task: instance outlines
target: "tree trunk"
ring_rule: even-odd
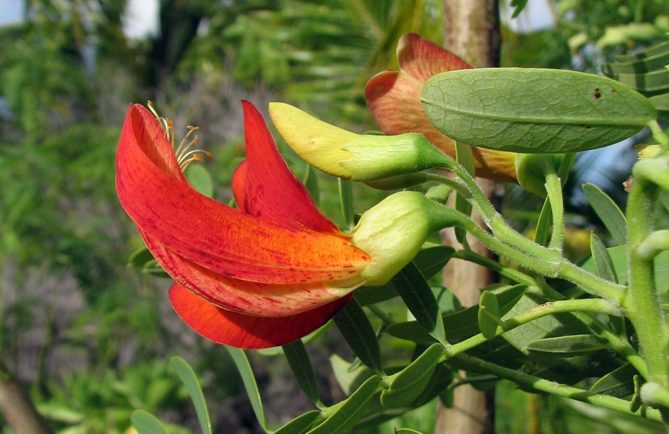
[[[497,66],[499,62],[500,35],[498,17],[498,0],[444,0],[445,20],[445,46],[471,64],[477,67]],[[455,388],[453,408],[439,406],[435,434],[486,434],[492,432],[492,409],[486,394],[467,385]],[[483,267],[462,260],[450,260],[444,272],[444,284],[453,291],[464,306],[470,306],[478,303],[481,288],[488,286],[491,282],[491,276],[488,270]],[[443,232],[443,242],[456,248],[461,247],[451,229]],[[468,242],[471,248],[479,253],[487,254],[486,249],[476,239],[468,238]],[[479,179],[478,182],[487,193],[491,192],[494,186],[491,182]]]
[[[16,434],[51,434],[52,432],[47,426],[40,414],[38,413],[32,403],[21,390],[19,386],[11,376],[5,366],[0,361],[0,411],[5,420],[11,425]]]

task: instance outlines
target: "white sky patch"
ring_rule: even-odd
[[[129,0],[123,22],[124,32],[128,38],[140,39],[148,36],[157,34],[158,30],[159,12],[159,0]]]
[[[20,22],[23,20],[24,6],[24,0],[0,0],[0,25],[12,24]]]
[[[555,23],[548,4],[548,0],[529,0],[527,5],[523,11],[515,18],[511,18],[514,8],[510,7],[510,2],[505,2],[504,7],[500,10],[502,22],[510,27],[514,32],[521,33],[529,33],[547,28],[553,27]]]

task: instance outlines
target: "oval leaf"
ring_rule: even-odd
[[[213,182],[209,171],[201,165],[197,164],[192,164],[186,169],[185,174],[192,187],[200,193],[208,197],[213,197]]]
[[[496,332],[497,326],[502,324],[500,317],[500,313],[498,300],[496,294],[490,291],[486,291],[481,294],[478,313],[478,325],[482,335],[487,339],[490,339],[496,336]]]
[[[424,351],[420,356],[399,372],[393,376],[388,388],[381,393],[381,402],[383,406],[391,408],[396,408],[405,406],[409,404],[423,392],[432,376],[437,364],[444,352],[442,345],[438,344],[434,344]]]
[[[166,430],[157,418],[151,414],[143,410],[134,410],[131,416],[131,421],[133,426],[139,434],[167,434]]]
[[[250,364],[243,350],[231,347],[225,346],[225,348],[230,355],[242,379],[243,384],[255,415],[260,425],[268,432],[269,428],[265,415],[259,390]]]
[[[345,400],[337,404],[329,409],[331,412],[325,421],[308,432],[310,434],[348,434],[354,426],[358,419],[362,414],[368,401],[377,393],[381,380],[380,376],[374,375],[368,379],[351,395]]]
[[[317,410],[311,410],[301,415],[296,417],[285,424],[275,431],[274,430],[274,434],[303,434],[321,418],[321,413]]]
[[[434,337],[439,340],[445,340],[445,331],[442,319],[439,313],[439,307],[434,294],[432,290],[421,273],[413,262],[410,262],[398,273],[393,277],[392,281],[395,287],[410,311],[416,319],[418,323],[428,331]]]
[[[447,246],[435,246],[437,247],[432,247],[421,250],[412,261],[420,271],[427,281],[428,280],[441,270],[447,263],[455,252],[454,248]]]
[[[424,86],[421,99],[426,113],[433,124],[446,135],[456,140],[486,148],[529,153],[553,153],[588,150],[612,144],[635,134],[657,116],[653,105],[641,94],[612,79],[573,71],[524,68],[484,68],[451,71],[435,75]]]
[[[600,339],[592,335],[584,334],[579,335],[574,335],[554,337],[537,340],[529,344],[526,349],[530,351],[546,353],[551,353],[552,355],[569,356],[597,351],[606,348],[606,343]]]
[[[588,202],[609,232],[616,244],[621,245],[626,244],[627,223],[624,215],[620,209],[610,197],[597,186],[590,183],[585,183],[582,188],[584,194]]]
[[[189,364],[183,359],[174,355],[170,360],[171,365],[184,385],[191,398],[194,405],[200,426],[203,434],[212,434],[211,424],[205,399],[197,377]]]
[[[601,277],[610,281],[617,282],[617,278],[611,257],[608,252],[606,247],[599,237],[598,237],[593,233],[591,233],[590,247],[591,251],[592,259],[595,265],[597,274]]]
[[[333,320],[347,342],[358,358],[369,367],[377,371],[381,371],[382,366],[380,352],[376,335],[368,319],[360,305],[353,299],[342,309],[334,315]]]
[[[318,384],[316,378],[309,356],[303,343],[300,339],[296,341],[283,346],[283,350],[292,372],[302,389],[312,402],[316,403],[320,401],[320,396]]]

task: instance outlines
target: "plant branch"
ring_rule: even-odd
[[[631,402],[626,400],[607,395],[598,394],[594,394],[586,390],[552,381],[524,373],[519,370],[507,368],[466,354],[461,354],[453,358],[460,364],[474,370],[487,372],[512,381],[520,385],[534,390],[585,402],[602,407],[627,413],[640,415],[650,419],[660,421],[661,417],[660,412],[654,409],[644,408],[635,412],[631,411]]]

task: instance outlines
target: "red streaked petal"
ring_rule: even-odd
[[[233,193],[238,209],[239,209],[245,212],[247,204],[245,200],[246,196],[245,192],[247,183],[248,167],[247,161],[245,160],[240,163],[235,170],[233,174],[232,179],[231,185]]]
[[[179,167],[174,151],[173,146],[168,139],[165,132],[161,127],[154,115],[139,104],[133,104],[128,109],[126,117],[126,122],[131,121],[129,128],[125,128],[125,123],[120,141],[129,140],[135,140],[145,154],[155,165],[179,180],[187,182]],[[126,137],[132,135],[135,137]]]
[[[198,334],[216,343],[247,349],[259,349],[287,344],[304,336],[321,326],[350,300],[348,296],[316,309],[290,316],[270,318],[246,315],[224,310],[206,301],[184,287],[176,283],[170,288],[169,297],[173,307],[180,318]]]
[[[434,75],[439,73],[453,70],[468,69],[473,67],[457,56],[449,51],[414,33],[410,33],[402,36],[398,42],[397,51],[397,57],[399,66],[402,71],[410,76],[420,80],[425,81]]]
[[[280,317],[298,314],[322,306],[347,295],[364,282],[357,275],[352,280],[338,284],[330,282],[305,284],[296,282],[284,285],[263,284],[228,278],[211,272],[171,252],[146,234],[142,233],[148,248],[176,281],[210,302],[226,310],[267,317]]]
[[[281,156],[261,114],[249,101],[242,101],[247,159],[247,171],[244,186],[244,197],[240,202],[245,206],[239,208],[246,213],[288,228],[300,229],[306,227],[317,231],[339,233],[337,227],[319,212],[306,189],[296,178],[290,170]],[[236,198],[239,194],[235,189]]]
[[[272,284],[309,283],[345,280],[360,272],[369,261],[368,255],[352,245],[347,237],[329,233],[320,233],[304,228],[300,230],[284,227],[244,214],[200,194],[190,187],[183,177],[175,174],[169,163],[174,155],[163,156],[164,142],[159,136],[146,133],[155,131],[159,124],[148,111],[139,106],[132,106],[125,121],[118,148],[116,166],[116,188],[121,204],[141,230],[178,255],[212,271],[233,278]]]

